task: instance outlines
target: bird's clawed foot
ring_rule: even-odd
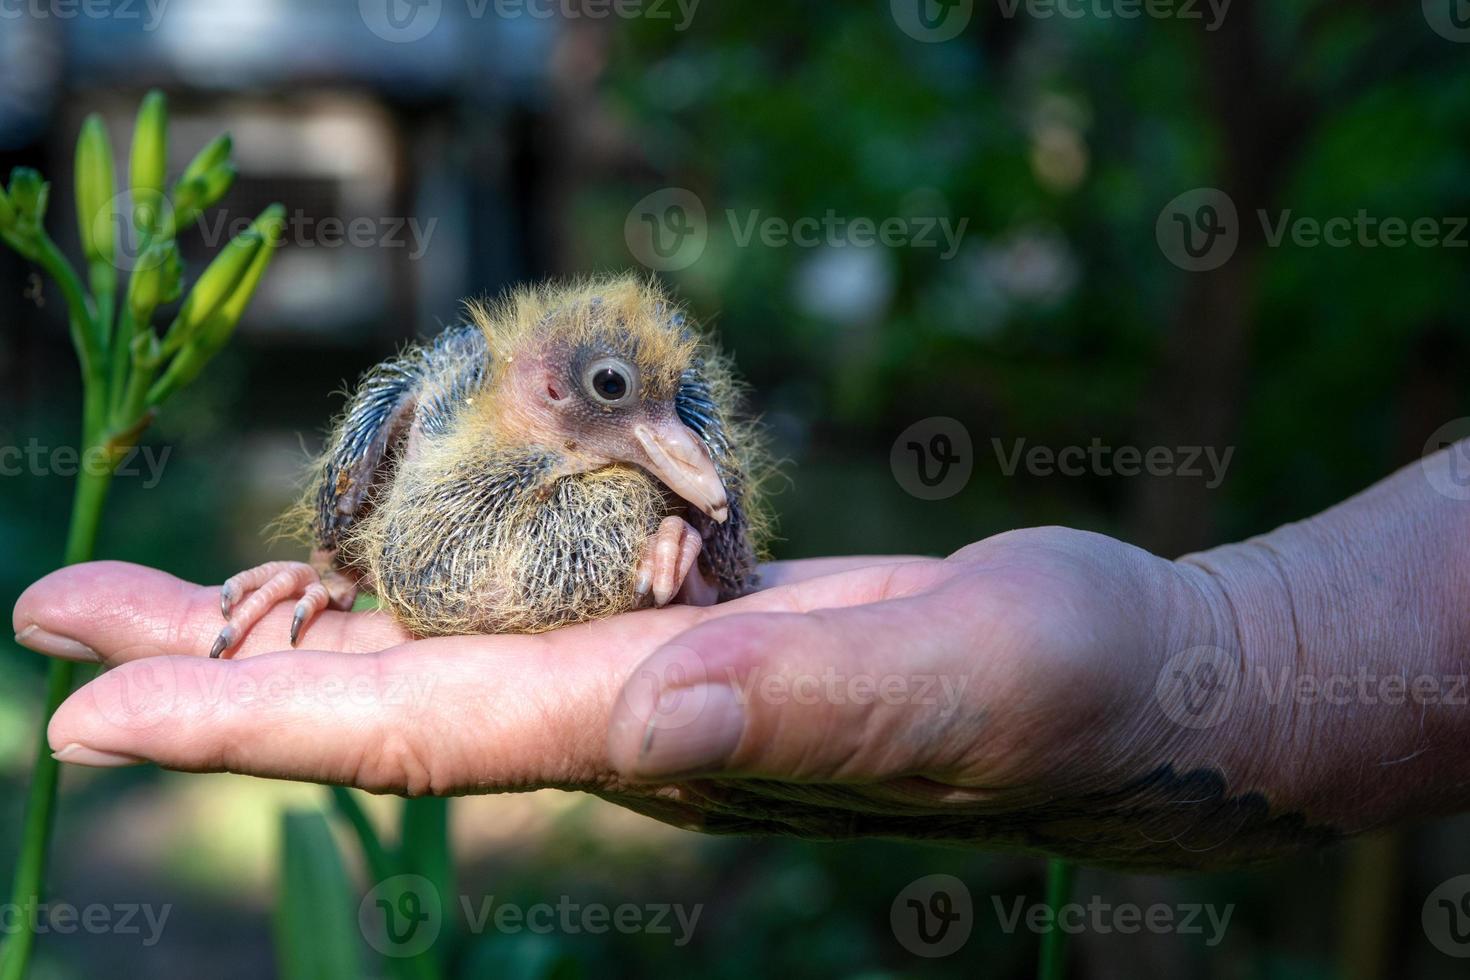
[[[218,635],[210,651],[210,658],[218,658],[236,646],[245,633],[280,602],[298,596],[289,633],[290,645],[295,647],[304,626],[315,614],[328,607],[350,609],[356,594],[356,586],[336,572],[329,572],[325,578],[312,566],[301,562],[274,561],[266,563],[233,576],[223,584],[220,602],[221,612],[228,622]]]
[[[697,569],[697,561],[703,545],[700,533],[681,517],[671,516],[663,519],[659,527],[648,540],[637,570],[636,591],[640,597],[652,594],[654,606],[661,607],[678,598],[691,605],[713,605],[717,598],[716,590]]]

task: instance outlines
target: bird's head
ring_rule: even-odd
[[[486,418],[502,440],[539,449],[559,459],[558,475],[568,475],[618,464],[640,466],[680,498],[719,523],[728,517],[727,491],[702,439],[682,421],[675,405],[680,383],[699,355],[699,341],[665,297],[655,289],[630,278],[566,289],[518,293],[498,309],[471,309],[491,340],[493,363]]]

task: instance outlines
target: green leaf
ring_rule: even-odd
[[[449,800],[440,796],[404,799],[401,817],[400,864],[407,871],[421,875],[434,884],[446,908],[451,905],[454,892],[453,863],[450,847],[448,817]]]
[[[354,797],[354,791],[345,787],[333,786],[329,788],[336,812],[352,828],[362,850],[370,875],[377,881],[385,881],[399,873],[399,867],[394,864],[373,823]]]
[[[113,217],[117,202],[117,183],[113,152],[106,128],[100,116],[93,114],[84,121],[77,143],[75,170],[75,195],[80,238],[84,254],[89,263],[111,265],[115,257],[117,230]]]
[[[5,192],[3,187],[0,187],[0,231],[7,230],[14,222],[16,218],[16,212],[8,196]]]
[[[363,974],[360,954],[362,938],[356,915],[358,903],[325,817],[317,811],[284,813],[279,893],[275,908],[274,929],[280,977],[291,980],[358,980]]]
[[[402,805],[399,856],[398,864],[410,873],[419,875],[429,882],[438,894],[441,908],[455,908],[454,887],[454,869],[449,837],[449,800],[441,797],[406,798]],[[443,967],[443,952],[451,943],[451,920],[446,915],[441,936],[437,944],[423,955],[431,958],[436,969]]]
[[[391,974],[401,980],[438,980],[442,945],[441,930],[449,927],[443,909],[454,908],[440,884],[406,866],[385,848],[372,821],[359,805],[353,790],[332,785],[332,804],[356,836],[374,884],[368,900],[376,905],[383,901],[386,909],[408,909],[412,903],[432,915],[432,937],[419,948],[409,948],[414,937],[380,934],[375,941],[369,936],[368,944],[385,951],[378,943],[388,939],[397,953],[388,962]],[[404,924],[414,912],[404,912]],[[434,889],[434,895],[428,895],[428,889]]]

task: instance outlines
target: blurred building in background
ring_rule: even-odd
[[[552,148],[546,121],[559,28],[555,19],[473,16],[466,5],[447,4],[433,33],[412,44],[375,36],[355,4],[170,0],[156,17],[143,3],[119,0],[112,7],[138,16],[7,18],[0,33],[0,160],[36,162],[60,186],[69,186],[70,139],[86,112],[102,111],[118,145],[125,146],[138,101],[149,88],[162,88],[171,98],[175,174],[204,142],[222,130],[234,133],[242,176],[217,213],[202,223],[190,259],[202,260],[270,201],[284,202],[291,222],[284,252],[248,317],[245,330],[291,349],[355,345],[364,334],[401,338],[453,315],[462,297],[547,272],[553,257],[537,211],[558,171],[542,159]],[[75,220],[64,211],[70,195],[58,194],[53,220],[64,243]]]

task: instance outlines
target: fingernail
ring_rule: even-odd
[[[645,730],[636,768],[636,776],[648,778],[661,778],[720,769],[727,763],[741,740],[746,724],[745,712],[731,687],[720,684],[702,684],[691,687],[667,690],[660,697],[654,713]]]
[[[60,762],[94,768],[119,768],[143,764],[145,760],[127,755],[102,751],[76,743],[71,743],[58,752],[53,753],[53,758]]]
[[[66,660],[85,663],[102,663],[102,658],[94,650],[78,641],[49,632],[36,625],[30,625],[15,635],[16,643],[38,653]]]

